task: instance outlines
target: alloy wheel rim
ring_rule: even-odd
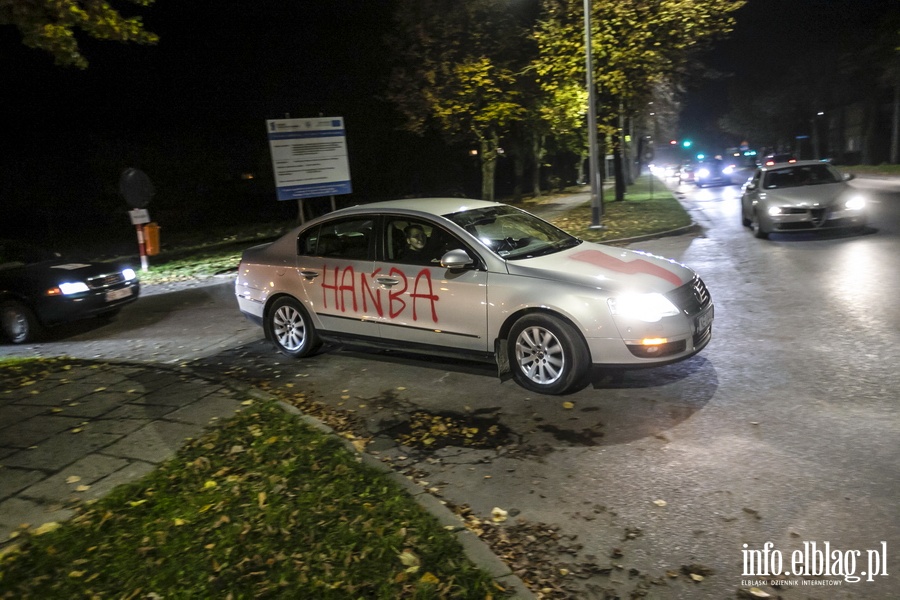
[[[288,351],[295,351],[299,349],[303,346],[306,337],[305,324],[301,314],[296,309],[286,306],[278,309],[274,315],[273,324],[274,333],[279,343]]]
[[[541,327],[530,327],[523,330],[519,335],[516,341],[516,358],[520,371],[531,381],[537,384],[544,385],[552,384],[562,377],[566,364],[564,350],[558,338],[550,331]]]

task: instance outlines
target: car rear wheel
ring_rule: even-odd
[[[25,305],[17,301],[5,301],[0,304],[0,336],[15,344],[25,343],[36,340],[41,332],[41,327],[33,312]]]
[[[591,364],[588,350],[582,338],[572,326],[557,317],[544,314],[532,314],[520,318],[511,329],[507,344],[510,364],[514,379],[524,388],[540,393],[556,395],[577,391],[587,384]]]
[[[311,355],[319,349],[321,342],[306,310],[295,298],[283,297],[276,300],[268,312],[265,323],[265,331],[267,338],[273,342],[280,352],[291,357],[300,358]]]
[[[767,239],[769,235],[762,227],[757,213],[756,211],[753,211],[750,221],[750,227],[752,231],[756,238],[763,239]]]

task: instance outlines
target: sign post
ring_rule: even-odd
[[[148,176],[143,172],[134,168],[128,168],[121,174],[119,185],[120,192],[132,209],[129,214],[132,223],[136,228],[142,272],[148,271],[148,263],[143,229],[143,225],[150,222],[149,214],[146,208],[155,193],[154,187]]]
[[[304,219],[301,201],[306,198],[332,196],[332,210],[335,206],[333,196],[352,193],[343,117],[319,117],[315,118],[286,118],[266,121],[278,200],[297,200],[301,223]]]
[[[146,247],[146,242],[143,230],[143,225],[150,222],[149,212],[145,209],[133,209],[129,211],[129,216],[136,229],[140,257],[142,272],[148,271],[148,261]]]

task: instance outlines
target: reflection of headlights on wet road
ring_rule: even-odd
[[[865,199],[861,196],[853,196],[845,201],[845,208],[849,210],[861,210],[865,207],[866,203]]]
[[[678,309],[665,297],[657,292],[647,294],[633,294],[610,298],[606,300],[613,315],[640,320],[646,322],[656,322],[663,318],[679,314]]]

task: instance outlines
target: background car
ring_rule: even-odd
[[[666,179],[677,178],[679,177],[680,165],[671,163],[664,166],[664,176]]]
[[[792,164],[780,163],[770,167],[761,167],[744,186],[741,201],[742,224],[751,228],[757,237],[766,238],[773,232],[792,232],[851,227],[862,228],[866,223],[866,199],[863,194],[846,183],[853,175],[843,175],[830,164],[819,161],[798,161]]]
[[[714,307],[706,286],[692,270],[676,262],[643,253],[585,242],[528,213],[501,203],[451,198],[432,198],[382,202],[336,211],[296,229],[276,241],[244,251],[234,288],[240,310],[260,326],[279,351],[291,357],[306,357],[316,352],[325,341],[401,349],[410,352],[493,361],[525,388],[539,393],[562,394],[582,388],[589,380],[592,364],[631,369],[685,360],[701,350],[711,338]]]
[[[764,156],[760,161],[760,166],[773,166],[782,163],[796,163],[797,159],[792,153],[774,153]]]
[[[679,183],[693,183],[695,180],[695,169],[694,165],[689,164],[685,164],[680,168],[678,178],[679,176]]]
[[[24,343],[36,340],[45,329],[66,322],[98,316],[113,316],[124,306],[138,299],[140,287],[135,271],[127,265],[67,260],[58,253],[16,241],[0,240],[0,337],[14,343]]]
[[[694,172],[694,181],[698,187],[703,187],[709,185],[729,185],[732,183],[729,175],[725,171],[726,166],[721,159],[710,159],[699,162]]]

